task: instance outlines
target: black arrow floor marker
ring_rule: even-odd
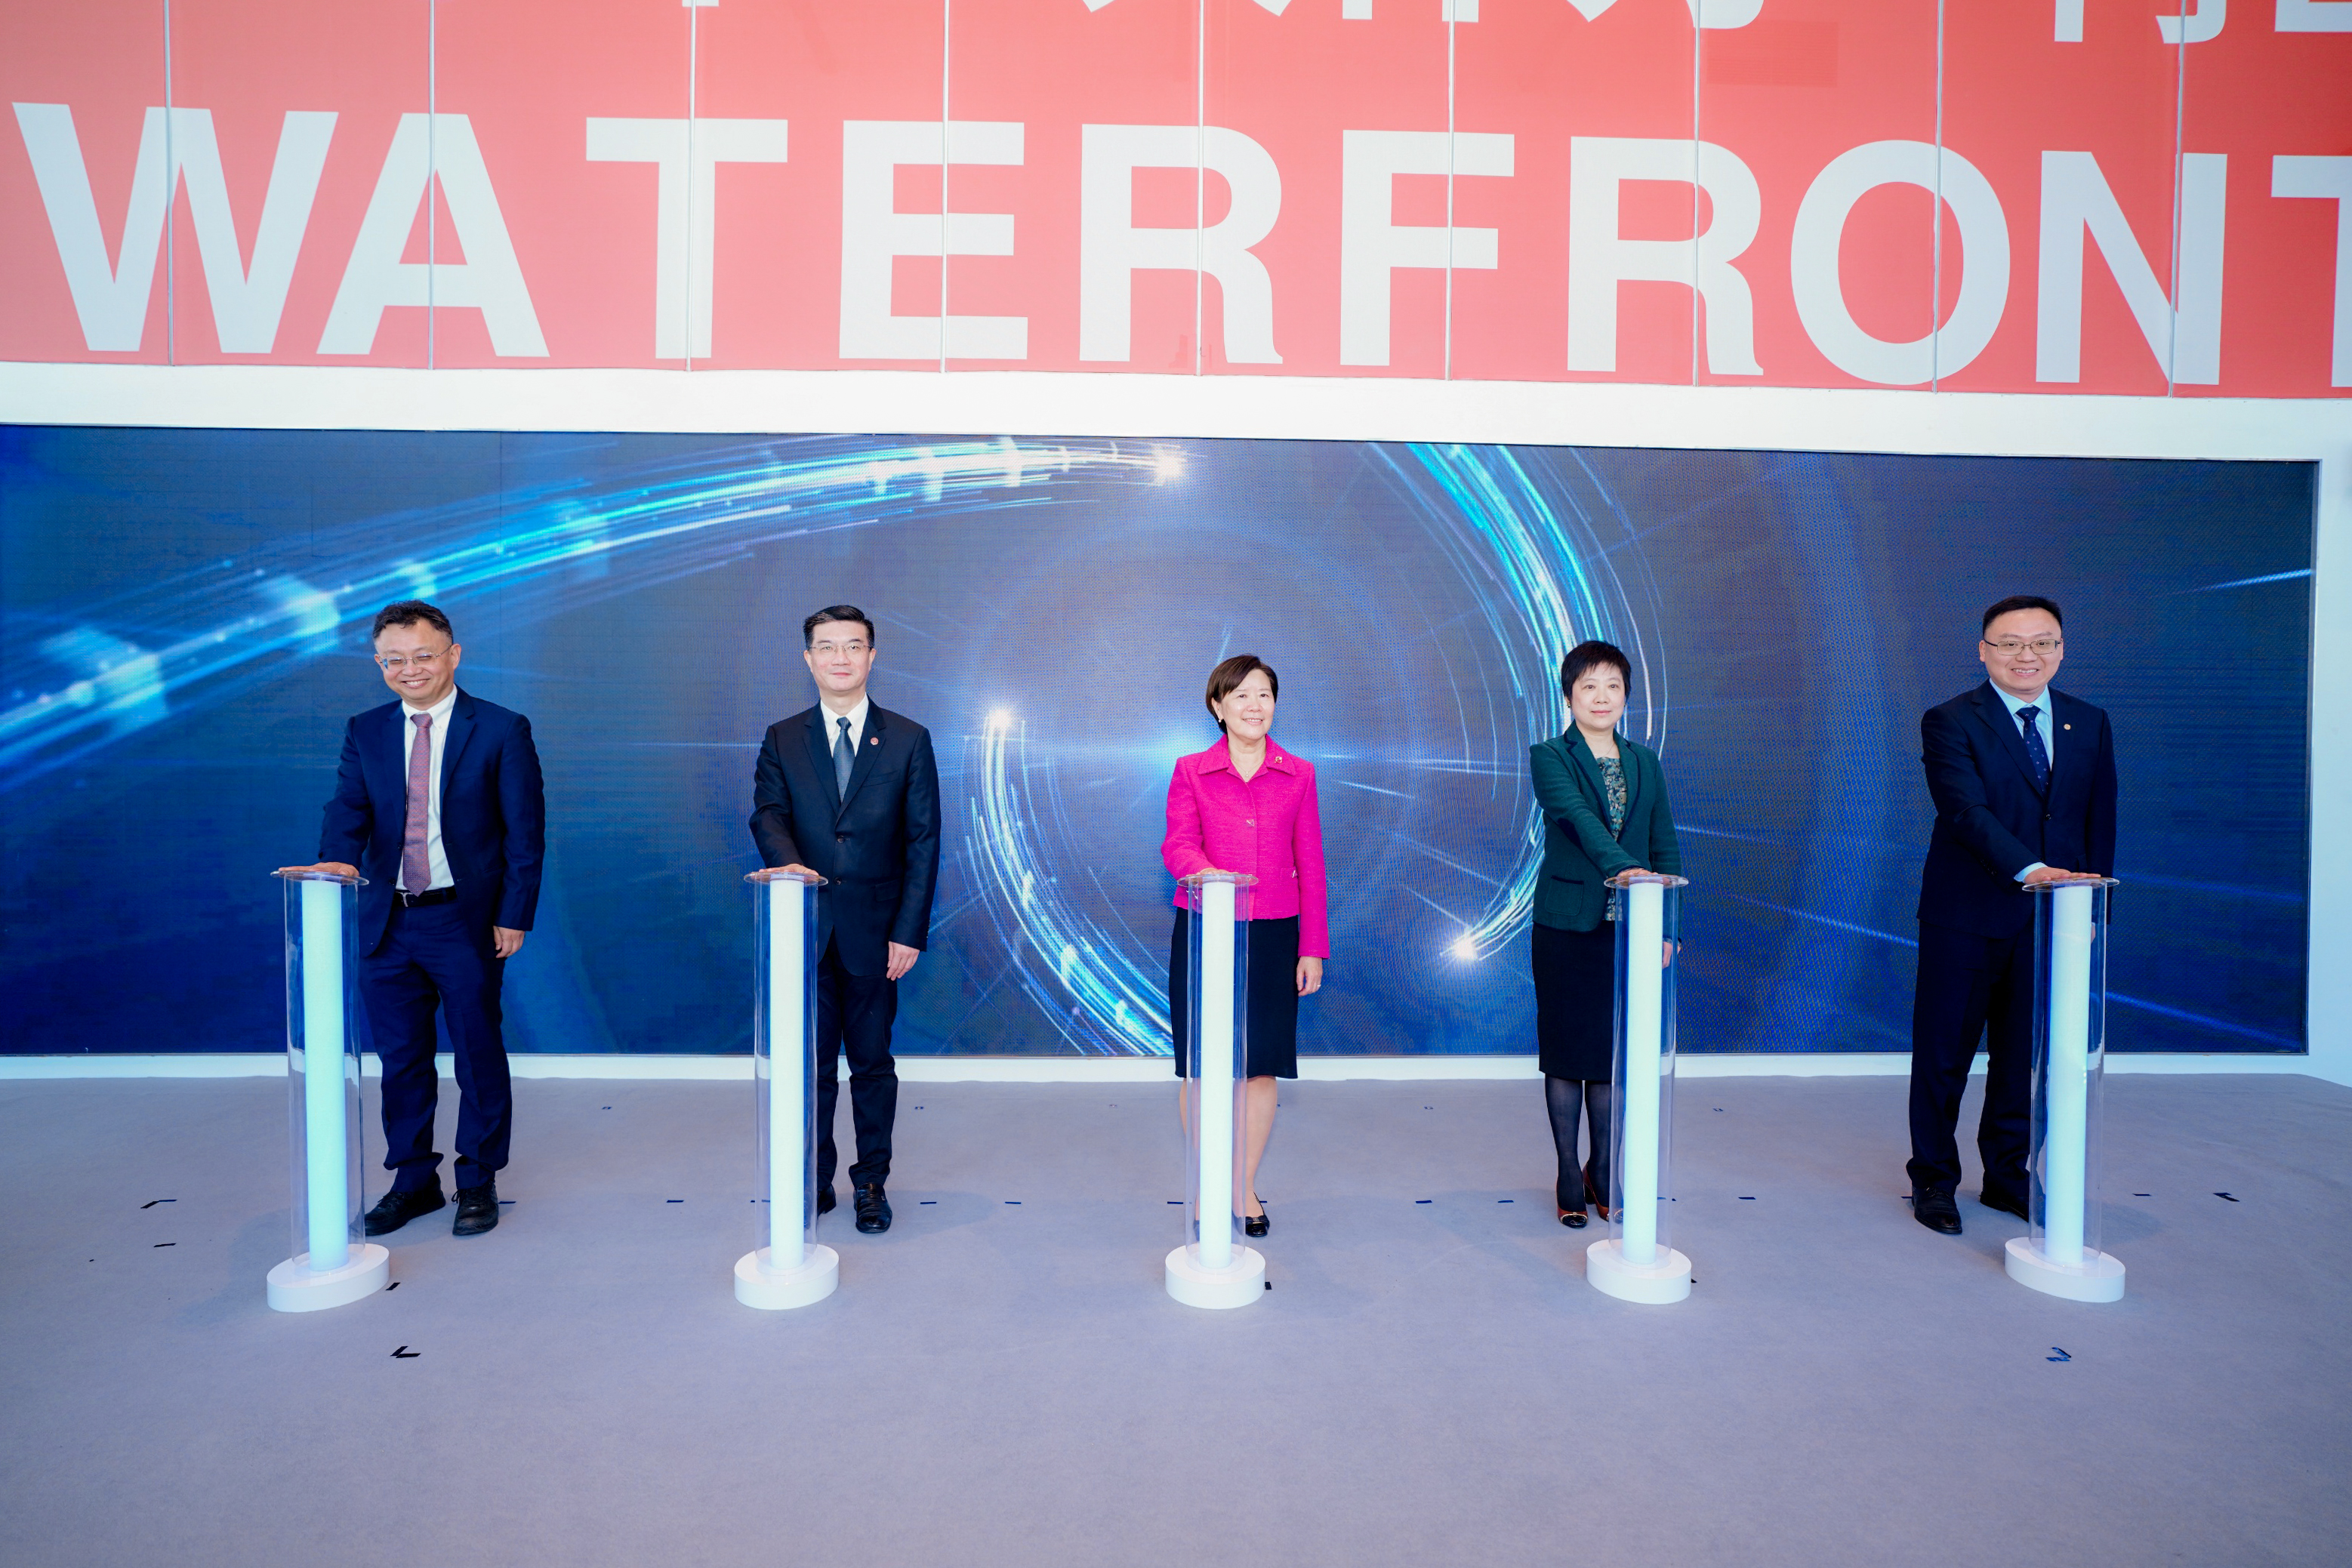
[[[399,1359],[415,1359],[421,1357],[421,1353],[411,1352],[406,1345],[403,1344],[395,1349],[392,1354],[393,1358]]]
[[[175,1203],[177,1198],[166,1197],[153,1200],[141,1206],[141,1209],[149,1209],[160,1204]]]
[[[2073,1358],[2060,1347],[2053,1346],[2053,1354],[2045,1357],[2046,1361],[2056,1363],[2069,1362]]]
[[[2240,1202],[2230,1192],[2214,1192],[2214,1196],[2233,1203]]]

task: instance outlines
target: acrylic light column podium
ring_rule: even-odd
[[[736,1298],[748,1306],[779,1311],[812,1304],[834,1293],[838,1282],[838,1255],[815,1240],[815,1027],[819,876],[779,870],[751,873],[755,961],[753,1043],[758,1208],[764,1244],[740,1259],[734,1270]]]
[[[1612,1297],[1641,1303],[1667,1304],[1687,1298],[1691,1282],[1691,1260],[1671,1246],[1670,1214],[1672,1102],[1675,1071],[1675,964],[1664,962],[1667,933],[1679,930],[1676,910],[1684,878],[1648,873],[1629,873],[1607,881],[1618,891],[1613,1124],[1610,1235],[1587,1248],[1587,1280]]]
[[[2100,1250],[2099,1146],[2102,1114],[2108,891],[2115,879],[2081,876],[2032,886],[2035,910],[2035,1002],[2032,1088],[2030,1234],[2006,1243],[2005,1271],[2021,1284],[2054,1296],[2086,1302],[2117,1301],[2125,1294],[2125,1265]]]
[[[1246,1123],[1247,928],[1255,876],[1210,871],[1181,879],[1186,894],[1188,1012],[1186,1038],[1173,1042],[1186,1067],[1181,1087],[1188,1151],[1186,1240],[1165,1257],[1165,1289],[1179,1302],[1203,1308],[1236,1308],[1257,1301],[1265,1290],[1264,1257],[1237,1239]]]
[[[281,1312],[310,1312],[347,1304],[383,1290],[389,1281],[389,1251],[384,1246],[352,1239],[356,1217],[364,1207],[359,1053],[353,1030],[355,977],[352,946],[355,891],[362,879],[303,870],[275,873],[284,884],[293,1255],[268,1271],[268,1304]]]

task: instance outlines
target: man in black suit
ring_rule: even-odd
[[[833,1209],[839,1054],[848,1055],[857,1158],[850,1168],[859,1231],[880,1234],[892,1221],[886,1193],[898,1083],[889,1045],[899,979],[911,969],[927,943],[940,856],[940,789],[931,740],[923,727],[870,703],[866,689],[875,653],[875,628],[862,610],[840,604],[815,612],[803,623],[804,658],[819,689],[818,706],[769,727],[757,765],[751,831],[764,867],[817,873],[826,881],[819,894],[817,1007],[817,1208]]]
[[[1922,716],[1923,760],[1937,814],[1923,874],[1909,1111],[1913,1154],[1908,1165],[1916,1218],[1943,1234],[1962,1232],[1955,1194],[1961,1174],[1956,1134],[1960,1103],[1979,1040],[1990,1031],[1989,1069],[1979,1136],[1985,1207],[2025,1218],[2033,1006],[2033,884],[2083,873],[2113,873],[2117,778],[2106,713],[2049,686],[2064,655],[2060,606],[2043,597],[2006,598],[1984,611],[1979,653],[1990,680]]]
[[[367,878],[357,897],[358,984],[382,1064],[382,1110],[393,1188],[363,1218],[366,1235],[383,1235],[445,1205],[433,1135],[437,1102],[436,1010],[451,1041],[461,1099],[455,1141],[456,1236],[482,1234],[499,1221],[494,1175],[507,1165],[511,1130],[510,1081],[502,1036],[501,988],[504,962],[519,952],[532,924],[543,859],[545,814],[541,770],[528,718],[457,688],[461,652],[445,613],[425,601],[391,603],[374,617],[373,657],[397,699],[348,721],[334,795],[326,807],[317,870]]]

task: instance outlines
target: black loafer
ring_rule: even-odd
[[[887,1232],[892,1222],[892,1211],[880,1184],[856,1187],[856,1228],[860,1233],[877,1234]]]
[[[1924,1186],[1915,1186],[1912,1200],[1916,1218],[1924,1226],[1941,1234],[1958,1235],[1962,1233],[1962,1221],[1952,1192]]]
[[[481,1234],[494,1228],[499,1221],[499,1205],[494,1177],[474,1186],[457,1188],[457,1213],[453,1226],[453,1234],[461,1237]]]
[[[362,1217],[363,1234],[372,1237],[391,1233],[413,1219],[443,1207],[446,1202],[437,1178],[431,1186],[389,1192]]]
[[[835,1193],[829,1185],[817,1190],[815,1205],[815,1212],[820,1215],[831,1212],[837,1207],[837,1200]]]
[[[1979,1193],[1980,1202],[1988,1208],[2011,1215],[2031,1224],[2031,1217],[2024,1198],[2020,1196],[1990,1186]]]

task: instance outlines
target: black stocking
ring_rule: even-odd
[[[1556,1203],[1563,1210],[1585,1209],[1586,1171],[1601,1204],[1609,1202],[1611,1130],[1612,1086],[1609,1081],[1582,1081],[1547,1075],[1545,1081],[1547,1106],[1555,1144],[1557,1162]],[[1580,1164],[1578,1157],[1580,1122],[1589,1120],[1591,1155],[1589,1164]]]

